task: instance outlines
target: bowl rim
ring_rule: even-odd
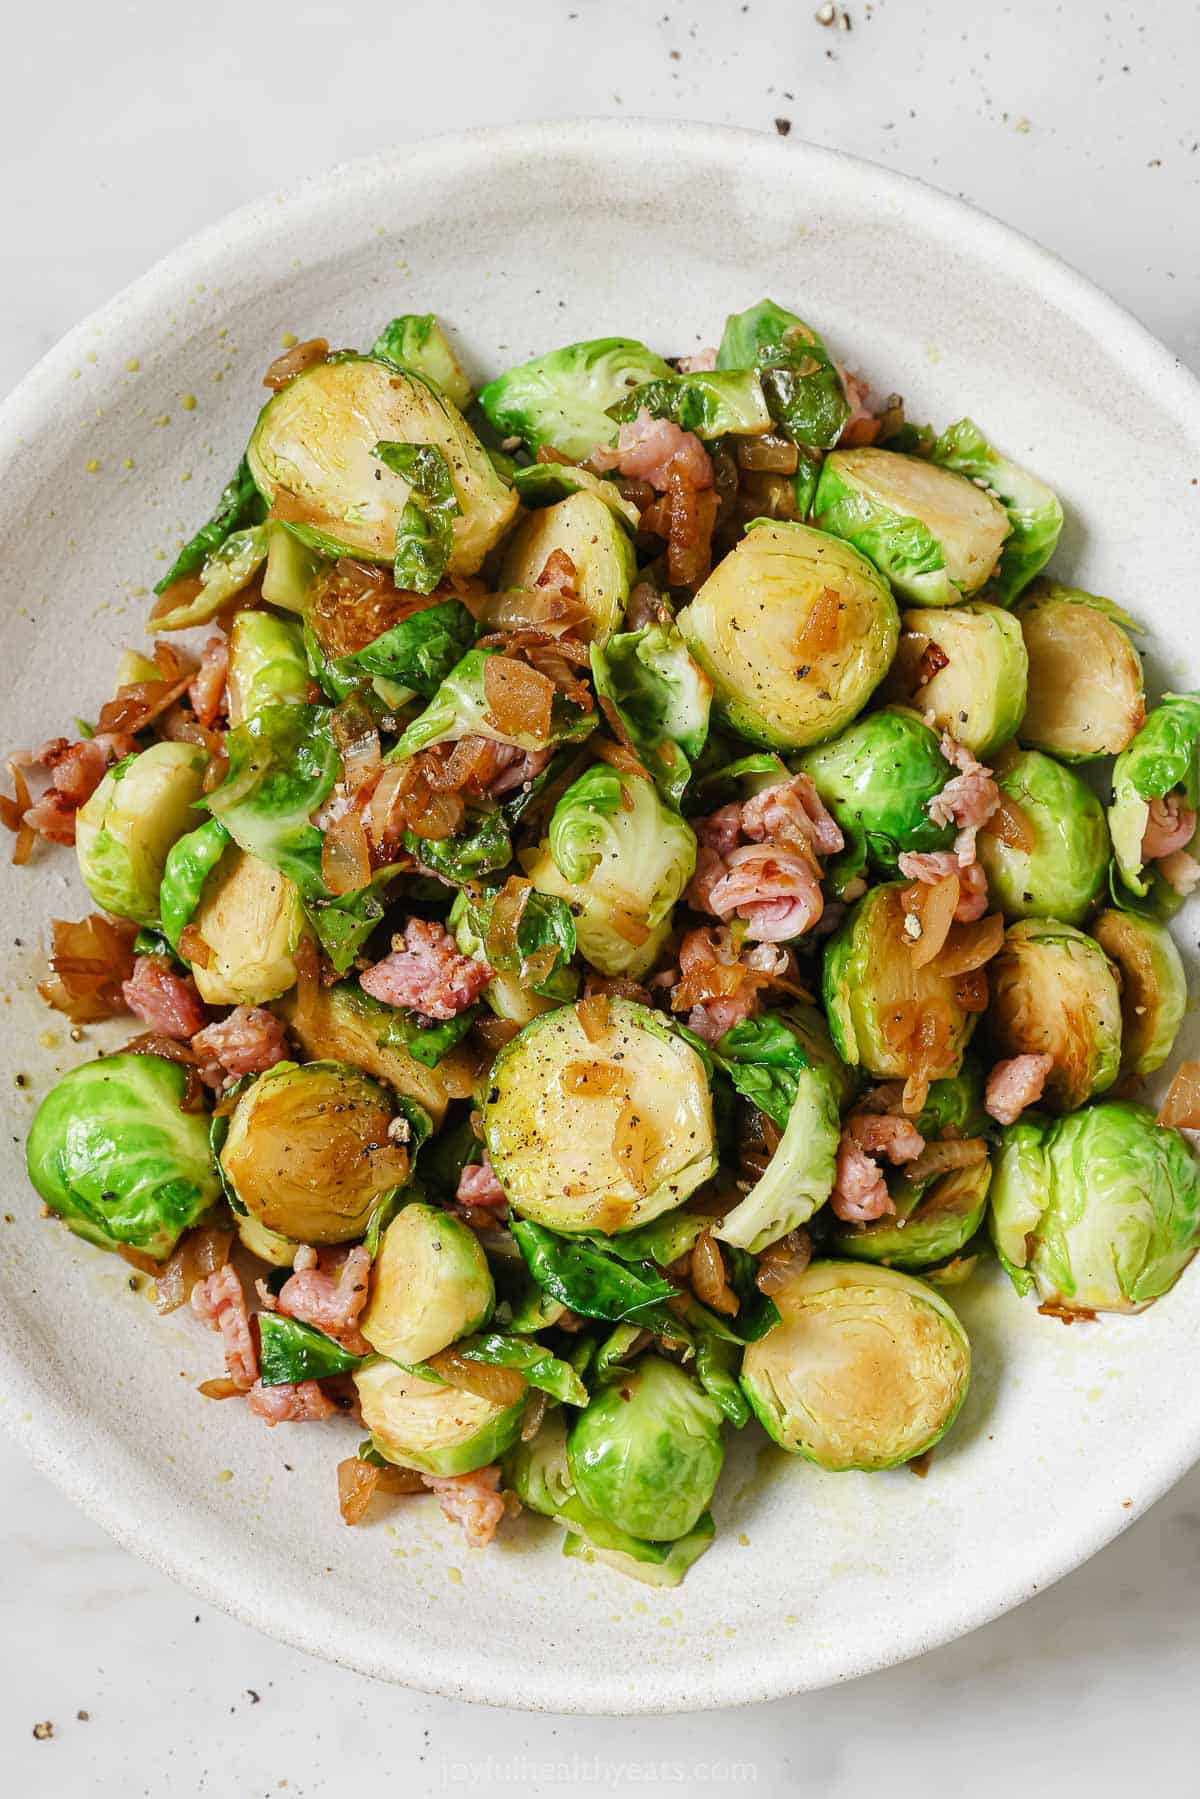
[[[1200,380],[1135,317],[1054,253],[985,211],[913,177],[839,150],[732,126],[636,118],[568,117],[433,136],[351,160],[250,201],[193,235],[66,333],[0,402],[0,466],[40,429],[96,336],[137,323],[145,342],[158,336],[156,325],[202,281],[275,233],[288,236],[335,208],[341,199],[435,171],[567,154],[609,157],[631,148],[659,147],[674,157],[735,165],[742,177],[755,162],[787,180],[790,164],[866,182],[910,219],[942,233],[952,224],[961,238],[1055,302],[1087,331],[1115,343],[1166,407],[1182,418],[1200,416]],[[39,1470],[123,1546],[215,1606],[291,1646],[366,1674],[430,1693],[492,1705],[560,1713],[662,1713],[760,1702],[804,1692],[894,1665],[979,1627],[1066,1575],[1122,1533],[1200,1458],[1200,1412],[1150,1459],[1137,1501],[1115,1519],[1096,1516],[1065,1551],[1032,1545],[1019,1579],[1007,1576],[957,1610],[934,1634],[893,1617],[886,1641],[851,1659],[839,1673],[807,1678],[801,1657],[696,1664],[687,1674],[658,1669],[652,1690],[628,1690],[622,1670],[599,1670],[573,1687],[566,1669],[526,1664],[518,1670],[516,1691],[502,1691],[488,1664],[395,1634],[385,1649],[339,1614],[336,1643],[329,1642],[334,1615],[315,1595],[291,1596],[281,1609],[243,1599],[216,1571],[221,1558],[204,1553],[204,1532],[180,1532],[167,1511],[148,1517],[122,1482],[92,1472],[71,1431],[74,1420],[49,1379],[25,1364],[0,1334],[0,1372],[8,1401],[0,1415]]]

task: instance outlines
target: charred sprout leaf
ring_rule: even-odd
[[[837,443],[850,411],[839,374],[820,336],[795,315],[766,299],[742,313],[729,316],[726,321],[717,359],[718,370],[757,369],[770,415],[784,435],[795,443],[824,450]]]
[[[430,594],[445,575],[454,546],[454,520],[462,510],[452,482],[446,455],[441,449],[429,444],[379,441],[371,453],[391,471],[407,481],[412,493],[402,510],[397,525],[394,561],[394,579],[398,589]]]
[[[410,1056],[427,1067],[433,1068],[467,1033],[479,1012],[479,1006],[472,1006],[447,1020],[420,1023],[417,1014],[402,1008],[396,1008],[380,1040],[385,1045],[402,1047]]]
[[[463,413],[471,405],[472,395],[470,384],[435,314],[403,315],[389,321],[371,347],[371,355],[383,358],[414,370],[435,386]]]
[[[706,440],[731,435],[755,435],[769,431],[772,422],[760,381],[751,370],[699,372],[655,380],[637,387],[608,410],[608,416],[619,423],[633,421],[644,408],[652,417],[666,419]]]
[[[259,1315],[260,1345],[260,1379],[265,1388],[312,1379],[320,1379],[361,1367],[363,1357],[349,1351],[328,1335],[306,1323],[282,1314],[264,1310]]]
[[[222,492],[213,515],[183,547],[166,573],[154,587],[155,594],[160,594],[175,582],[198,575],[209,556],[219,549],[232,533],[261,523],[266,514],[266,507],[251,476],[246,459],[242,458],[233,476]]]
[[[965,417],[945,430],[931,449],[932,462],[965,476],[995,495],[1008,515],[1010,533],[1003,547],[993,584],[997,598],[1008,606],[1051,559],[1063,526],[1063,510],[1055,494],[1033,474],[999,454],[971,419]]]
[[[468,1360],[495,1366],[514,1368],[522,1374],[528,1384],[567,1404],[581,1408],[589,1402],[587,1390],[571,1365],[556,1357],[539,1343],[531,1343],[523,1336],[488,1333],[459,1340],[455,1345],[456,1352]]]
[[[306,900],[327,897],[321,870],[322,833],[308,821],[331,793],[340,766],[326,709],[305,704],[271,705],[226,735],[225,750],[229,765],[224,782],[209,797],[209,807],[241,848],[288,876]]]
[[[702,753],[707,736],[713,683],[693,659],[675,626],[653,625],[636,632],[617,634],[605,645],[593,644],[590,653],[595,690],[616,710],[633,745],[664,797],[678,810],[691,773],[691,762]]]
[[[568,1239],[530,1221],[520,1220],[511,1229],[536,1281],[559,1302],[583,1316],[616,1321],[639,1321],[637,1314],[674,1295],[676,1290],[649,1262],[636,1266],[623,1262],[612,1253],[577,1240]]]

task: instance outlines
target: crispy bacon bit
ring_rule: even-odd
[[[1000,1061],[992,1069],[987,1082],[984,1105],[989,1115],[1002,1125],[1010,1125],[1016,1122],[1026,1108],[1036,1104],[1042,1096],[1046,1079],[1053,1067],[1053,1056],[1046,1054],[1026,1054]]]
[[[1191,894],[1200,882],[1200,863],[1185,850],[1177,850],[1158,860],[1159,872],[1175,892],[1185,897]]]
[[[709,346],[689,355],[676,358],[676,367],[680,373],[707,372],[717,369],[717,348]]]
[[[1200,1129],[1200,1061],[1190,1060],[1182,1063],[1177,1070],[1157,1117],[1157,1122],[1161,1125],[1193,1130]]]
[[[894,1212],[894,1205],[875,1157],[883,1154],[893,1165],[914,1161],[924,1150],[924,1139],[906,1119],[887,1114],[860,1112],[847,1119],[839,1145],[834,1189],[830,1204],[835,1216],[844,1221],[866,1222]]]
[[[1159,860],[1186,848],[1195,833],[1196,825],[1196,812],[1185,803],[1181,794],[1175,790],[1162,797],[1152,798],[1148,804],[1148,817],[1142,840],[1141,851],[1143,861]]]
[[[592,467],[603,473],[615,469],[623,476],[647,481],[660,493],[667,491],[672,468],[688,474],[692,488],[698,491],[712,487],[712,463],[699,438],[668,420],[654,419],[644,406],[634,420],[621,425],[615,450],[603,445],[594,452],[591,461]]]
[[[309,1324],[333,1337],[352,1353],[363,1354],[370,1348],[358,1330],[357,1321],[367,1301],[371,1262],[371,1255],[362,1245],[350,1249],[343,1259],[333,1252],[320,1252],[318,1265],[298,1268],[284,1284],[277,1297],[277,1312]]]
[[[328,355],[329,348],[327,340],[318,337],[298,343],[273,361],[265,371],[262,384],[276,391],[280,390],[299,374],[325,360]]]
[[[926,809],[931,822],[937,825],[954,824],[961,828],[976,830],[984,827],[1000,805],[1001,796],[990,769],[979,763],[974,755],[948,733],[943,733],[940,746],[943,757],[960,771],[928,804]]]
[[[220,1332],[228,1376],[243,1390],[249,1390],[256,1383],[258,1372],[257,1354],[247,1312],[245,1296],[240,1279],[232,1265],[227,1263],[196,1284],[191,1292],[191,1305],[194,1315],[211,1329]]]
[[[389,1005],[409,1007],[432,1019],[447,1020],[473,1005],[494,974],[488,963],[459,954],[453,938],[437,923],[410,918],[403,933],[392,938],[392,953],[365,971],[360,980],[363,991]]]
[[[113,1016],[126,1009],[121,985],[132,976],[134,964],[132,946],[137,928],[126,921],[114,921],[96,912],[79,921],[51,920],[51,948],[48,958],[48,977],[37,984],[39,994],[46,1003],[79,1024]]]
[[[210,728],[225,709],[224,698],[228,666],[229,646],[227,638],[218,635],[209,639],[203,650],[199,670],[188,686],[188,696],[197,719],[202,726]]]
[[[493,1464],[466,1474],[451,1476],[423,1475],[424,1484],[437,1495],[444,1515],[449,1522],[461,1525],[470,1548],[485,1548],[492,1540],[505,1511],[505,1499],[499,1491],[500,1467]]]
[[[671,1010],[688,1013],[687,1027],[707,1043],[716,1043],[723,1034],[757,1012],[760,990],[790,970],[790,955],[769,942],[742,949],[728,927],[698,927],[683,936],[678,953],[680,980],[671,988]]]
[[[969,924],[982,917],[988,905],[988,890],[985,870],[974,860],[964,867],[953,850],[932,852],[902,852],[898,860],[900,873],[908,880],[933,885],[952,875],[958,880],[958,899],[954,914],[955,923]]]
[[[246,1074],[264,1072],[289,1056],[285,1027],[274,1014],[265,1008],[238,1006],[223,1020],[206,1026],[192,1039],[192,1047],[201,1061],[203,1078],[214,1087],[223,1086],[226,1077],[239,1078]]]
[[[248,1408],[271,1427],[284,1422],[322,1421],[334,1415],[339,1408],[323,1391],[317,1381],[309,1379],[299,1383],[287,1383],[266,1387],[256,1380],[248,1395]]]
[[[191,977],[179,975],[166,955],[142,955],[135,959],[132,976],[121,984],[125,1005],[157,1034],[182,1041],[191,1040],[208,1022],[207,1011]]]
[[[456,1199],[461,1203],[473,1206],[505,1211],[507,1207],[506,1197],[491,1165],[490,1158],[485,1150],[482,1162],[465,1164],[462,1168],[456,1190]]]

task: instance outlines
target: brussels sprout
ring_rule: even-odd
[[[820,336],[795,315],[766,299],[753,307],[726,320],[717,359],[718,369],[757,369],[771,418],[791,441],[820,450],[832,448],[843,430],[850,411],[839,375]]]
[[[558,1411],[547,1414],[542,1425],[532,1440],[517,1443],[504,1457],[504,1484],[514,1492],[524,1507],[542,1516],[557,1517],[563,1508],[576,1494],[567,1455],[566,1440],[566,1421]]]
[[[587,736],[597,723],[595,712],[582,712],[556,688],[552,704],[549,734],[538,729],[520,728],[505,732],[494,723],[489,696],[489,664],[495,659],[501,669],[506,661],[490,648],[472,648],[442,682],[426,709],[410,724],[389,753],[387,760],[398,760],[440,743],[472,735],[531,751],[559,743],[576,741]]]
[[[1122,1024],[1121,1073],[1146,1075],[1160,1068],[1170,1056],[1187,1007],[1186,975],[1180,954],[1167,928],[1159,922],[1113,908],[1098,915],[1090,930],[1120,974]]]
[[[902,1177],[891,1184],[896,1213],[861,1225],[833,1221],[829,1241],[836,1254],[909,1271],[923,1271],[956,1257],[976,1234],[985,1217],[991,1170],[987,1159],[975,1165],[950,1171],[918,1189]]]
[[[897,594],[922,606],[947,606],[970,597],[984,585],[995,568],[1010,527],[1004,507],[970,480],[924,460],[873,447],[832,452],[823,464],[813,505],[814,520],[821,529],[853,544],[888,578]]]
[[[640,513],[637,507],[623,497],[615,481],[600,478],[587,469],[570,463],[536,463],[523,467],[515,467],[512,478],[513,484],[523,504],[534,509],[551,506],[564,499],[580,493],[591,495],[600,501],[636,535],[640,525]]]
[[[592,644],[591,667],[597,692],[617,712],[632,743],[667,800],[677,808],[691,774],[691,761],[702,754],[707,737],[713,683],[690,655],[676,627],[658,624],[612,637],[604,647]]]
[[[822,800],[840,827],[848,845],[844,864],[849,874],[860,874],[868,861],[887,874],[895,875],[901,852],[943,850],[954,843],[955,825],[933,823],[926,808],[956,772],[941,752],[939,738],[915,713],[891,706],[858,720],[836,740],[805,753],[796,765],[812,779]]]
[[[434,313],[421,315],[402,315],[388,322],[372,346],[371,354],[402,365],[414,371],[444,394],[463,413],[472,402],[472,387]]]
[[[604,643],[619,626],[638,569],[630,536],[610,507],[590,492],[580,492],[526,516],[517,528],[506,549],[499,576],[500,589],[534,589],[552,553],[562,550],[569,558],[575,570],[573,587],[590,618],[590,635],[596,643]]]
[[[475,1234],[464,1222],[425,1203],[408,1203],[384,1230],[375,1265],[369,1301],[359,1320],[360,1331],[373,1348],[393,1361],[410,1364],[425,1361],[472,1331],[482,1329],[491,1318],[496,1294],[486,1258]]]
[[[1146,896],[1152,888],[1143,866],[1142,842],[1150,814],[1149,802],[1176,793],[1192,811],[1200,810],[1200,693],[1166,694],[1116,762],[1113,772],[1113,798],[1108,817],[1117,867],[1124,883],[1134,895]]]
[[[273,521],[268,527],[268,554],[262,580],[262,595],[264,603],[301,616],[306,608],[309,589],[323,562],[319,554],[300,540],[283,522]]]
[[[823,996],[833,1041],[842,1059],[881,1079],[927,1078],[934,1081],[956,1075],[975,1019],[960,1001],[958,980],[936,974],[932,964],[915,967],[904,928],[903,881],[874,886],[855,905],[826,948],[823,971]]]
[[[254,429],[247,452],[249,467],[260,492],[300,539],[324,554],[391,563],[400,522],[414,485],[372,454],[380,442],[431,446],[445,457],[459,511],[453,522],[453,547],[448,566],[451,573],[472,575],[503,534],[517,510],[517,495],[499,478],[487,454],[452,402],[412,371],[372,357],[348,356],[309,367],[267,402]]]
[[[192,973],[201,996],[209,1005],[262,1005],[283,995],[297,980],[295,954],[305,934],[305,916],[297,890],[287,876],[231,844],[206,882],[190,922],[211,951],[208,962],[193,961]]]
[[[1157,1125],[1151,1109],[1125,1102],[1103,1102],[1047,1125],[1027,1120],[1003,1131],[993,1187],[990,1225],[996,1248],[1019,1293],[1035,1288],[1043,1304],[1069,1311],[1139,1312],[1173,1285],[1200,1245],[1200,1168],[1180,1133]]]
[[[531,452],[548,444],[575,460],[585,460],[598,445],[614,443],[618,428],[606,411],[640,383],[672,377],[674,372],[663,359],[633,339],[605,338],[568,345],[510,370],[487,385],[478,396],[480,406],[494,430],[502,437],[519,436]]]
[[[289,702],[305,704],[309,678],[300,625],[258,609],[238,611],[233,620],[229,640],[228,692],[230,726],[239,726],[268,706]]]
[[[1141,661],[1124,627],[1130,622],[1111,602],[1047,580],[1038,580],[1014,611],[1024,637],[1029,662],[1028,702],[1021,730],[1022,741],[1072,762],[1089,761],[1125,750],[1145,720],[1145,710]]]
[[[936,441],[931,452],[931,462],[966,477],[995,496],[1005,508],[1011,532],[1005,541],[993,587],[1001,603],[1008,606],[1046,564],[1055,550],[1063,525],[1063,510],[1055,494],[1033,474],[997,453],[971,419],[965,418],[950,426]]]
[[[249,585],[267,558],[269,545],[269,527],[261,525],[231,533],[206,559],[199,573],[200,590],[194,597],[182,600],[172,609],[149,620],[146,629],[155,633],[188,629],[207,622],[228,606],[233,599]]]
[[[634,1536],[665,1542],[687,1535],[708,1507],[722,1466],[721,1413],[716,1404],[677,1366],[654,1355],[645,1355],[619,1388],[609,1387],[596,1394],[570,1427],[567,1441],[569,1465],[577,1494],[587,1508]]]
[[[672,910],[691,878],[696,860],[696,839],[690,826],[676,813],[663,805],[651,781],[595,763],[560,796],[552,815],[547,840],[535,850],[521,854],[524,871],[536,890],[565,900],[574,914],[578,947],[583,956],[605,975],[624,974],[636,980],[653,965],[671,928]]]
[[[173,952],[178,955],[181,933],[194,915],[206,882],[231,845],[229,834],[217,819],[211,819],[177,839],[165,858],[159,896],[159,913],[162,932]]]
[[[237,1202],[272,1230],[306,1244],[334,1244],[361,1238],[382,1196],[406,1182],[411,1167],[408,1151],[388,1133],[397,1113],[393,1101],[379,1083],[345,1063],[329,1061],[304,1064],[282,1062],[261,1076],[237,1100],[220,1158],[224,1177]]]
[[[575,1008],[562,1008],[534,1019],[496,1057],[482,1123],[492,1164],[513,1208],[526,1218],[557,1231],[610,1233],[640,1225],[680,1204],[716,1170],[716,1155],[711,1100],[704,1065],[697,1053],[648,1009],[630,1001],[611,999],[607,1027],[594,1041],[584,1030]]]
[[[523,1024],[554,1005],[574,1000],[579,978],[570,965],[576,946],[575,920],[563,900],[542,895],[515,877],[505,888],[462,888],[456,896],[447,921],[461,953],[484,959],[495,972],[483,995],[496,1015]]]
[[[76,850],[82,879],[96,903],[106,911],[150,927],[158,923],[160,888],[168,851],[195,821],[194,805],[200,800],[208,756],[201,746],[162,741],[111,768],[76,816]]]
[[[996,776],[1001,793],[1015,803],[1034,840],[1029,850],[1007,842],[986,826],[977,839],[978,857],[986,872],[991,899],[1011,918],[1051,918],[1077,924],[1085,917],[1100,896],[1106,877],[1110,843],[1102,806],[1080,776],[1051,757],[1035,750],[1017,753]]]
[[[750,741],[782,749],[802,748],[838,734],[860,710],[889,667],[896,648],[899,627],[895,603],[879,575],[853,547],[800,524],[759,521],[721,562],[676,622],[693,655],[713,680],[717,710],[730,729]]]
[[[635,420],[643,409],[653,417],[667,419],[707,441],[728,435],[758,435],[771,430],[772,420],[758,377],[749,370],[713,372],[696,372],[660,379],[640,385],[607,410],[609,417],[620,423]]]
[[[833,1189],[840,1132],[840,1121],[832,1082],[821,1070],[803,1069],[796,1074],[796,1091],[783,1134],[762,1176],[737,1205],[726,1215],[712,1233],[716,1238],[756,1254],[804,1223],[827,1201]]]
[[[274,1267],[291,1270],[298,1245],[294,1240],[280,1233],[271,1231],[254,1215],[233,1211],[233,1218],[240,1242],[247,1251]]]
[[[760,1422],[776,1443],[830,1471],[874,1471],[898,1466],[932,1448],[951,1426],[967,1394],[971,1353],[966,1335],[953,1309],[927,1284],[895,1269],[818,1260],[775,1295],[782,1316],[780,1324],[745,1352],[741,1383]]]
[[[886,688],[889,696],[915,707],[941,731],[948,731],[978,758],[985,759],[1016,734],[1026,708],[1028,659],[1020,625],[1010,613],[979,600],[947,608],[913,608],[902,614],[900,644]]]
[[[469,1472],[497,1460],[518,1439],[525,1402],[523,1398],[506,1407],[380,1359],[358,1369],[353,1376],[364,1422],[371,1434],[373,1446],[387,1461],[443,1477]]]
[[[231,534],[259,524],[264,517],[265,509],[244,457],[230,481],[224,488],[212,517],[185,545],[153,590],[160,595],[175,582],[198,575],[209,558]]]
[[[471,1092],[470,1060],[466,1052],[453,1049],[433,1066],[422,1064],[388,1033],[395,1021],[395,1009],[371,998],[353,984],[343,982],[331,987],[319,986],[304,996],[303,1005],[291,994],[279,1009],[306,1057],[350,1063],[394,1088],[399,1094],[418,1103],[429,1115],[436,1129],[441,1126],[450,1099]]]
[[[226,735],[228,769],[223,783],[208,795],[208,806],[240,847],[290,878],[306,898],[327,894],[321,871],[322,833],[308,820],[330,795],[340,767],[326,708],[292,703],[269,706]]]
[[[1023,921],[1008,928],[1002,950],[988,963],[990,998],[985,1024],[986,1034],[1000,1057],[1047,1053],[1054,1061],[1046,1080],[1044,1104],[1053,1111],[1070,1111],[1114,1084],[1120,1069],[1122,1020],[1119,989],[1114,969],[1097,943],[1073,927],[1052,919]]]
[[[187,1087],[186,1070],[178,1063],[153,1055],[118,1054],[78,1067],[61,1079],[41,1101],[29,1135],[26,1154],[29,1176],[40,1197],[79,1237],[108,1250],[127,1245],[159,1261],[170,1255],[182,1233],[222,1197],[209,1149],[208,1115],[181,1109]]]
[[[265,1310],[258,1315],[260,1338],[260,1381],[264,1388],[323,1378],[357,1369],[363,1358],[315,1327],[289,1316]]]
[[[931,1083],[923,1107],[913,1121],[916,1130],[927,1142],[948,1136],[960,1138],[978,1137],[991,1130],[990,1120],[984,1106],[985,1084],[983,1067],[978,1058],[968,1049],[958,1075]]]

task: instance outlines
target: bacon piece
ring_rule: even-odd
[[[452,1476],[422,1475],[425,1486],[437,1494],[444,1515],[449,1522],[461,1524],[470,1548],[485,1548],[492,1540],[505,1511],[505,1500],[499,1491],[500,1469],[496,1463],[469,1473]]]
[[[223,702],[228,668],[229,646],[226,637],[217,635],[209,639],[203,650],[199,669],[186,690],[198,721],[204,728],[210,728],[225,709]]]
[[[865,1110],[851,1115],[845,1127],[863,1150],[870,1156],[884,1155],[893,1166],[916,1160],[925,1148],[924,1140],[909,1119],[889,1112],[879,1113]]]
[[[780,844],[808,844],[818,854],[826,856],[840,852],[844,846],[843,834],[823,803],[811,778],[805,774],[798,774],[761,791],[742,805],[740,822],[742,834],[754,842],[770,841]]]
[[[1144,832],[1141,847],[1142,861],[1159,860],[1186,848],[1195,833],[1196,823],[1196,812],[1185,804],[1180,793],[1172,792],[1163,797],[1150,799],[1148,807],[1148,819]]]
[[[713,859],[712,852],[697,856],[697,871],[687,892],[688,904],[726,920],[735,915],[746,921],[747,935],[758,941],[780,942],[803,934],[817,922],[823,908],[819,868],[810,853],[750,843],[741,845],[724,858]]]
[[[702,491],[713,486],[713,469],[711,460],[699,438],[668,420],[653,418],[644,406],[634,420],[621,425],[615,450],[605,446],[596,450],[591,458],[592,466],[604,472],[615,468],[623,476],[647,481],[660,493],[667,492],[672,465],[686,476],[695,491]]]
[[[392,937],[392,953],[362,973],[361,986],[369,995],[391,1005],[412,1008],[433,1019],[449,1020],[474,1003],[494,975],[489,965],[479,959],[460,955],[453,938],[437,923],[410,918],[402,936]]]
[[[894,1205],[875,1156],[882,1155],[894,1165],[915,1160],[925,1148],[924,1139],[907,1119],[890,1114],[861,1111],[846,1120],[838,1150],[834,1188],[830,1203],[835,1216],[847,1222],[866,1222],[894,1212]]]
[[[1191,894],[1200,882],[1200,863],[1185,850],[1177,850],[1158,860],[1158,868],[1163,877],[1176,892],[1185,897]]]
[[[315,1379],[297,1383],[286,1383],[267,1387],[256,1381],[248,1395],[249,1409],[272,1427],[283,1422],[323,1421],[336,1413],[338,1408],[324,1393]]]
[[[250,1073],[262,1073],[288,1057],[288,1050],[285,1027],[273,1013],[261,1007],[238,1006],[224,1020],[208,1025],[193,1038],[192,1046],[201,1060],[201,1075],[208,1085],[220,1087],[228,1076],[237,1078]]]
[[[103,778],[111,756],[115,759],[125,740],[105,736],[71,742],[65,736],[47,741],[31,757],[18,759],[47,768],[53,776],[52,784],[23,814],[22,822],[49,842],[66,845],[75,842],[75,814],[93,794]]]
[[[725,927],[698,927],[684,935],[679,948],[679,982],[672,985],[671,1004],[674,1011],[688,1011],[687,1027],[706,1042],[715,1044],[724,1033],[754,1014],[758,1010],[760,988],[787,971],[790,960],[788,953],[766,942],[739,952],[732,933]],[[666,974],[667,983],[672,984],[672,975]]]
[[[869,445],[875,442],[881,429],[881,420],[871,412],[868,404],[869,388],[867,381],[839,366],[839,372],[850,409],[850,413],[838,439],[839,448],[845,448]]]
[[[193,1287],[190,1302],[194,1315],[211,1329],[220,1333],[228,1376],[242,1390],[248,1390],[255,1385],[258,1374],[257,1354],[247,1312],[245,1296],[240,1279],[232,1264],[226,1263]]]
[[[504,1192],[495,1174],[488,1154],[485,1150],[482,1162],[465,1164],[461,1171],[456,1191],[456,1200],[467,1205],[499,1209],[507,1208],[507,1201]]]
[[[737,846],[741,832],[741,805],[736,800],[720,808],[715,812],[692,822],[699,844],[712,849],[718,856],[724,856]]]
[[[676,367],[680,373],[707,372],[716,370],[718,352],[716,348],[709,346],[689,355],[677,358]]]
[[[964,866],[955,851],[902,852],[898,859],[899,872],[908,880],[933,885],[953,873],[959,879],[959,897],[954,916],[955,922],[966,923],[975,922],[986,913],[989,899],[986,874],[982,866],[973,860]]]
[[[496,744],[492,746],[497,753],[495,774],[488,780],[486,790],[493,798],[499,798],[524,787],[540,774],[551,758],[553,752],[549,749],[525,752],[511,745]]]
[[[127,1007],[156,1034],[181,1041],[190,1040],[205,1028],[208,1021],[207,1011],[191,977],[179,975],[166,955],[136,956],[132,976],[122,984],[122,995]]]
[[[985,825],[1000,804],[1000,792],[990,770],[978,762],[969,750],[948,733],[943,733],[940,747],[944,758],[960,771],[927,805],[927,814],[935,825],[952,824],[975,831]]]
[[[999,1062],[992,1069],[987,1082],[984,1103],[986,1112],[1002,1125],[1010,1125],[1016,1122],[1026,1108],[1035,1104],[1041,1099],[1046,1079],[1053,1066],[1053,1057],[1047,1054],[1025,1054]]]
[[[367,1301],[371,1263],[370,1253],[361,1245],[353,1247],[342,1260],[331,1252],[324,1252],[309,1262],[308,1255],[297,1252],[295,1270],[278,1293],[276,1308],[280,1313],[307,1323],[333,1337],[354,1354],[366,1354],[369,1346],[359,1332],[357,1321]]]

